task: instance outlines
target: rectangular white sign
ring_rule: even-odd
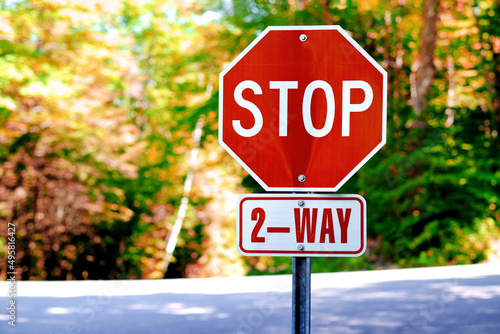
[[[366,247],[366,202],[363,197],[356,195],[288,194],[252,194],[243,196],[239,199],[237,214],[237,248],[242,255],[251,256],[301,256],[330,257],[353,257],[362,255]]]

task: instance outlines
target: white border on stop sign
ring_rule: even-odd
[[[219,133],[218,137],[219,143],[266,191],[301,192],[311,192],[315,191],[324,192],[336,192],[343,185],[370,159],[386,144],[387,118],[387,73],[383,67],[379,64],[339,25],[332,25],[330,26],[269,26],[246,47],[219,75]],[[231,148],[223,142],[223,77],[230,70],[261,40],[271,31],[286,31],[306,30],[333,30],[337,31],[379,71],[383,77],[382,116],[383,114],[382,127],[382,141],[359,163],[334,187],[269,187],[247,164],[243,162]]]

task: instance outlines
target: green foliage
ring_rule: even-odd
[[[193,144],[192,133],[201,114],[206,117],[189,209],[167,277],[188,277],[210,275],[291,273],[291,258],[240,258],[234,250],[234,202],[241,185],[256,193],[264,190],[217,146],[218,73],[268,25],[313,25],[331,23],[343,26],[389,73],[387,145],[341,188],[343,193],[361,193],[368,202],[368,249],[366,255],[356,258],[316,258],[311,262],[314,272],[368,269],[391,266],[412,266],[472,263],[486,260],[499,237],[500,149],[500,34],[498,1],[481,1],[475,15],[472,4],[441,1],[435,62],[436,73],[422,115],[416,115],[411,104],[423,22],[421,1],[389,2],[252,0],[158,1],[132,1],[116,0],[78,1],[35,0],[31,1],[3,1],[0,6],[0,224],[16,223],[17,260],[23,279],[163,278],[162,259],[165,253],[165,239],[174,222],[181,200]],[[0,261],[5,262],[6,228],[0,230]]]
[[[347,1],[346,6],[331,4],[329,12],[334,22],[349,30],[368,52],[389,71],[388,126],[387,144],[342,189],[342,193],[360,193],[366,198],[368,209],[368,250],[366,256],[350,259],[313,259],[313,272],[364,269],[394,265],[403,267],[474,263],[486,260],[491,251],[491,242],[499,238],[499,217],[498,200],[500,175],[499,168],[499,90],[498,51],[491,43],[499,37],[494,20],[498,18],[498,3],[483,4],[477,22],[471,10],[452,8],[448,2],[442,3],[443,19],[439,29],[441,36],[435,53],[437,70],[433,86],[427,97],[428,103],[423,115],[416,116],[411,106],[412,66],[418,51],[421,16],[408,6],[396,5],[384,12],[374,7],[361,9],[356,4]],[[291,272],[291,260],[285,258],[250,259],[247,263],[252,268],[250,273]],[[294,23],[315,24],[323,19],[321,2],[315,2],[294,13]],[[259,191],[254,181],[248,176],[243,183],[250,191]]]

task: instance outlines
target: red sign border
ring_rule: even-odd
[[[387,81],[388,75],[386,71],[341,27],[337,25],[332,25],[328,26],[269,26],[242,51],[219,75],[219,143],[266,191],[276,191],[289,192],[293,191],[302,192],[336,192],[344,184],[375,154],[386,144],[387,122]],[[233,151],[230,147],[223,142],[223,89],[224,75],[234,67],[251,49],[271,31],[294,31],[297,30],[336,30],[372,64],[383,76],[383,81],[382,140],[377,146],[334,187],[270,187],[247,165]]]
[[[237,233],[236,237],[237,249],[239,253],[245,256],[273,256],[328,257],[357,257],[365,253],[366,247],[367,227],[366,220],[367,216],[366,201],[362,196],[355,194],[338,194],[334,195],[320,194],[247,194],[239,197],[237,208]],[[308,201],[313,200],[355,200],[359,202],[361,206],[361,246],[359,250],[355,251],[290,251],[260,250],[256,251],[244,249],[242,244],[243,240],[242,231],[243,231],[242,224],[242,207],[244,202],[248,200],[292,200]]]

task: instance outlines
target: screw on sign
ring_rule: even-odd
[[[336,191],[370,158],[386,143],[386,111],[387,73],[339,26],[299,26],[295,27],[269,27],[240,54],[220,75],[219,123],[219,142],[266,190],[289,191]]]

